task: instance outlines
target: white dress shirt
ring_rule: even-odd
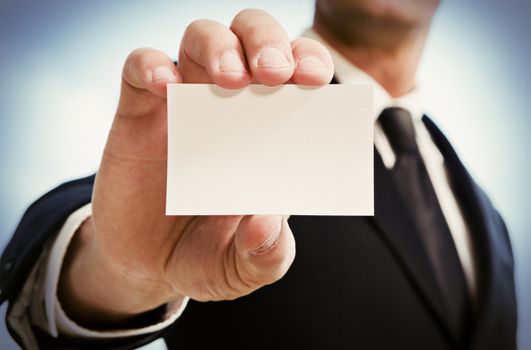
[[[335,76],[339,83],[346,84],[371,84],[374,88],[374,107],[373,112],[375,122],[383,110],[388,107],[400,107],[409,111],[413,118],[417,136],[417,142],[444,216],[451,232],[464,273],[470,295],[474,297],[476,290],[475,268],[473,260],[472,247],[468,230],[458,204],[449,184],[443,158],[421,120],[424,113],[424,109],[422,97],[418,87],[406,95],[399,98],[394,99],[370,76],[349,62],[330,46],[316,33],[312,29],[305,31],[304,36],[317,40],[324,44],[331,53],[335,67]],[[51,248],[43,280],[44,295],[45,315],[46,325],[40,325],[54,337],[61,333],[82,337],[91,337],[100,338],[130,336],[151,333],[165,328],[177,319],[186,307],[187,299],[178,308],[167,313],[159,323],[147,327],[136,329],[101,331],[91,330],[79,325],[68,317],[63,310],[57,297],[57,289],[62,262],[67,250],[69,242],[83,221],[91,215],[91,207],[89,203],[72,214],[62,227]],[[395,161],[395,154],[382,130],[376,122],[375,129],[375,146],[382,158],[387,168],[393,168]],[[38,298],[33,299],[38,303]],[[39,310],[43,308],[32,308]]]

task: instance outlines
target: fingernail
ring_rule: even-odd
[[[309,70],[322,70],[326,68],[326,67],[323,61],[318,58],[314,56],[308,56],[298,61],[297,66],[298,69]]]
[[[224,53],[219,63],[219,68],[220,72],[242,72],[246,71],[245,66],[242,61],[239,54],[235,51],[229,50]]]
[[[278,242],[279,237],[282,230],[283,220],[281,217],[271,228],[271,235],[261,244],[256,248],[251,251],[251,254],[256,255],[261,255],[265,254],[271,250]]]
[[[259,57],[257,62],[257,66],[263,68],[276,68],[276,69],[288,67],[290,64],[287,58],[282,51],[276,48],[265,48],[261,53]]]
[[[152,72],[152,81],[155,82],[159,82],[172,83],[176,82],[176,78],[175,74],[172,70],[167,67],[163,66],[155,68]]]

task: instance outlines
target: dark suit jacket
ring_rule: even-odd
[[[426,255],[414,225],[404,208],[403,202],[379,156],[375,154],[375,217],[338,217],[294,216],[289,220],[297,241],[297,258],[283,279],[235,301],[199,303],[191,301],[182,316],[168,330],[146,336],[92,342],[83,342],[63,336],[54,339],[35,328],[36,334],[44,348],[122,349],[135,347],[161,336],[166,340],[170,349],[200,349],[207,348],[258,349],[458,349],[465,348],[481,350],[495,349],[506,350],[516,348],[516,308],[512,253],[507,231],[503,221],[486,196],[473,181],[443,135],[426,116],[424,121],[447,162],[453,188],[463,209],[473,239],[479,282],[475,320],[466,340],[457,338],[453,325],[449,322]],[[14,301],[45,242],[53,238],[69,214],[91,200],[93,176],[61,185],[42,197],[28,209],[1,259],[1,300]]]

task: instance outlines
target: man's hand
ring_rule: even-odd
[[[184,295],[200,301],[235,299],[280,279],[287,271],[295,256],[295,243],[286,218],[278,216],[165,216],[166,155],[167,149],[166,83],[214,83],[227,88],[241,88],[251,83],[270,85],[289,83],[312,85],[328,84],[334,71],[331,57],[325,48],[313,40],[301,38],[290,42],[284,30],[274,18],[260,10],[244,10],[235,17],[230,28],[210,20],[200,20],[192,23],[187,29],[182,40],[177,68],[167,55],[151,49],[139,49],[130,54],[124,66],[120,101],[96,179],[93,198],[93,216],[83,224],[70,247],[61,277],[59,297],[67,313],[78,322],[87,325],[114,325],[165,303],[180,303]]]

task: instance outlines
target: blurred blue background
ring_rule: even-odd
[[[46,1],[0,0],[0,249],[6,244],[25,208],[41,194],[65,180],[90,174],[96,170],[118,98],[121,66],[129,51],[137,47],[148,46],[160,49],[175,57],[183,30],[195,18],[210,18],[228,24],[235,13],[246,7],[257,7],[269,11],[284,25],[291,37],[295,37],[311,24],[314,0],[224,1],[205,0],[183,1],[84,1],[50,0]],[[531,20],[531,3],[527,0],[473,0],[469,1],[445,0],[435,19],[418,77],[423,86],[430,114],[448,135],[471,172],[489,194],[505,218],[511,233],[517,262],[517,283],[519,302],[519,349],[531,349],[531,236],[531,119],[528,115],[531,83]],[[9,338],[2,321],[0,329],[0,349],[18,349]],[[163,349],[159,341],[148,348]]]

